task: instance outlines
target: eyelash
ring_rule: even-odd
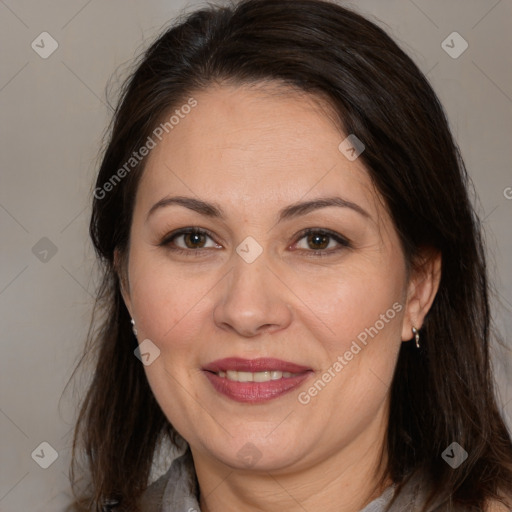
[[[324,257],[332,255],[344,249],[352,247],[350,241],[337,233],[327,229],[322,229],[308,228],[298,233],[295,244],[304,238],[310,235],[328,236],[341,246],[337,248],[328,250],[308,250],[298,249],[307,253],[311,253],[311,257]],[[195,227],[189,227],[180,229],[167,235],[163,239],[158,245],[172,251],[177,254],[182,254],[188,256],[201,256],[203,248],[191,249],[185,249],[177,247],[171,247],[171,244],[177,237],[188,234],[194,234],[205,235],[213,240],[213,235],[207,230]],[[208,250],[209,248],[204,249]]]

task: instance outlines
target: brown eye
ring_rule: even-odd
[[[307,240],[309,247],[314,250],[323,250],[327,248],[329,244],[330,237],[328,235],[320,234],[312,234],[307,236]]]
[[[212,235],[208,232],[204,230],[196,228],[184,228],[172,233],[168,235],[160,242],[159,246],[164,246],[173,251],[195,253],[199,254],[201,249],[222,248],[213,239]]]
[[[206,237],[203,233],[195,232],[191,232],[182,235],[186,246],[191,249],[201,248],[205,245],[206,241]]]
[[[351,246],[350,242],[344,237],[338,233],[329,230],[308,228],[300,233],[294,247],[311,256],[324,256],[336,253],[344,249],[350,248]]]

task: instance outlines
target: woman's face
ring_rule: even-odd
[[[197,103],[152,150],[136,195],[124,297],[136,325],[147,363],[144,367],[153,392],[168,420],[191,445],[193,453],[235,467],[278,471],[305,467],[340,452],[357,458],[357,446],[367,446],[383,438],[386,428],[389,389],[401,341],[412,337],[408,321],[406,268],[397,233],[360,159],[338,148],[344,137],[312,98],[286,89],[226,85],[193,94]]]

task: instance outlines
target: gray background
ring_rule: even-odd
[[[104,90],[110,78],[114,93],[132,60],[172,17],[201,4],[177,1],[93,0],[0,0],[0,46],[2,50],[0,70],[0,157],[2,162],[0,195],[1,255],[0,285],[1,337],[2,341],[0,415],[0,511],[61,511],[69,498],[68,470],[72,427],[77,401],[87,385],[87,374],[62,394],[82,348],[92,308],[95,284],[93,251],[86,234],[92,185],[102,137],[111,114]],[[495,315],[498,328],[508,345],[512,337],[512,240],[510,227],[512,218],[512,123],[511,0],[364,0],[350,4],[385,27],[428,75],[445,107],[479,197],[477,207],[486,228],[491,274],[496,283]],[[495,356],[501,402],[510,427],[512,423],[512,353],[496,346]],[[455,60],[440,45],[455,30],[470,44],[467,50]],[[46,30],[60,46],[45,60],[30,47],[33,40],[43,46],[38,36]],[[39,445],[45,440],[58,452],[58,459],[45,470],[35,462],[49,459],[48,448],[42,457]],[[460,41],[447,39],[454,52],[461,48]],[[30,457],[35,448],[40,457]],[[45,51],[50,47],[46,38]]]

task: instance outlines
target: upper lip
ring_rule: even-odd
[[[311,370],[311,368],[293,363],[273,358],[267,358],[247,359],[235,357],[231,357],[229,358],[220,359],[212,362],[203,367],[204,370],[216,373],[221,371],[225,372],[230,370],[235,371],[249,372],[278,371],[294,373],[300,373]]]

